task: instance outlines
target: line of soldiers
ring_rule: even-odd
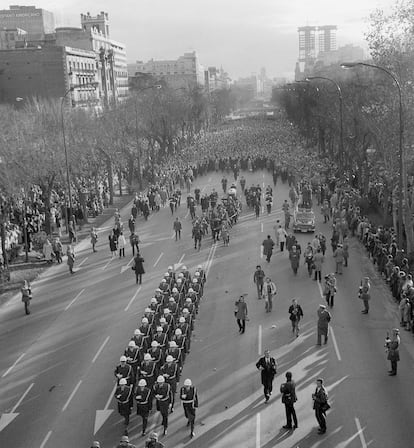
[[[190,353],[191,338],[206,280],[205,272],[200,265],[196,268],[193,278],[185,265],[177,275],[171,266],[169,266],[144,313],[139,327],[135,331],[124,353],[120,358],[120,364],[116,366],[114,373],[118,383],[115,396],[118,402],[118,411],[123,418],[127,430],[135,398],[137,414],[142,417],[142,436],[146,434],[149,415],[153,408],[153,401],[156,400],[156,410],[161,412],[164,435],[167,433],[169,413],[174,411],[176,393],[186,355]],[[180,397],[190,429],[190,438],[194,437],[195,410],[198,406],[197,391],[190,379],[186,379],[180,390]]]

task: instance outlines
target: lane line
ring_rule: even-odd
[[[15,413],[16,410],[20,405],[31,389],[34,385],[34,383],[31,383],[27,389],[19,400],[11,410],[11,413]]]
[[[256,416],[256,448],[260,448],[261,443],[260,438],[260,429],[261,423],[260,418],[260,414],[259,412]]]
[[[2,378],[8,375],[9,372],[10,374],[10,372],[18,363],[25,355],[25,353],[24,353],[22,354],[21,354],[8,370],[4,373],[3,372]]]
[[[103,343],[100,347],[92,360],[92,363],[96,363],[95,362],[98,357],[109,340],[110,338],[110,336],[107,336],[107,337]]]
[[[117,383],[115,383],[115,384],[108,399],[106,404],[104,408],[104,410],[107,410],[108,409],[114,395],[117,387]]]
[[[260,323],[258,330],[258,354],[261,355],[262,353],[262,326]]]
[[[127,267],[131,266],[130,265],[134,259],[134,257],[132,257],[126,266]]]
[[[211,268],[214,256],[217,247],[216,243],[215,243],[212,250],[210,260],[208,262],[208,266],[206,270],[206,276],[208,276],[210,269]]]
[[[173,232],[171,238],[172,239],[176,238],[175,237],[175,232]]]
[[[113,255],[110,259],[105,265],[102,269],[105,270],[109,265],[114,258]]]
[[[334,331],[331,325],[330,327],[330,331],[332,338],[336,354],[338,361],[341,361],[341,357],[338,346],[335,335]]]
[[[261,231],[263,234],[263,222],[261,222]]]
[[[188,210],[184,218],[185,220],[189,215],[190,211]]]
[[[136,291],[132,298],[130,300],[128,304],[124,310],[124,311],[128,311],[133,302],[136,298],[141,289],[141,286],[139,286]]]
[[[263,259],[263,247],[261,244],[260,249],[260,258]]]
[[[361,446],[364,448],[367,448],[367,444],[365,439],[362,427],[360,423],[359,418],[355,417],[355,421],[358,431],[357,435],[358,433],[361,442]]]
[[[52,434],[52,431],[49,431],[43,441],[40,446],[40,448],[44,448],[47,442]]]
[[[82,289],[77,295],[66,307],[64,311],[68,310],[73,303],[78,299],[85,290],[86,289]]]
[[[64,412],[65,411],[70,403],[70,402],[73,398],[75,394],[81,385],[82,384],[82,380],[80,380],[75,387],[68,399],[64,406],[63,405],[62,412]]]
[[[163,256],[163,252],[161,252],[161,253],[155,262],[153,266],[154,267],[156,267],[158,263],[162,257]]]
[[[87,261],[88,257],[85,257],[78,265],[78,267],[81,267],[83,264],[84,263]]]
[[[185,256],[185,252],[181,257],[178,262],[178,264],[182,263],[183,260]]]

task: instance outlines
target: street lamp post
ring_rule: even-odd
[[[398,210],[398,219],[399,223],[398,228],[398,240],[399,248],[403,248],[403,203],[407,190],[407,181],[405,171],[405,162],[403,140],[404,133],[403,112],[402,89],[399,81],[394,73],[383,67],[377,65],[361,62],[356,62],[354,63],[342,63],[341,67],[345,69],[349,69],[362,66],[368,67],[379,70],[385,73],[390,77],[391,77],[397,88],[399,100],[399,187]]]
[[[337,91],[339,100],[339,107],[340,129],[340,148],[338,160],[339,164],[339,168],[342,174],[343,165],[344,151],[343,127],[343,101],[342,92],[340,87],[338,83],[334,80],[330,78],[321,76],[312,76],[306,78],[306,81],[316,80],[320,79],[321,80],[325,80],[331,82],[335,87]]]
[[[88,87],[92,86],[95,87],[99,84],[96,82],[89,83],[75,85],[72,85],[64,94],[61,101],[61,123],[62,137],[64,149],[67,181],[68,192],[69,206],[69,211],[68,224],[72,223],[72,227],[74,232],[76,232],[76,227],[73,223],[73,207],[71,189],[70,174],[68,158],[68,153],[66,141],[66,135],[64,121],[64,105],[67,95],[73,91],[77,88],[82,87]],[[67,215],[67,209],[64,214]]]

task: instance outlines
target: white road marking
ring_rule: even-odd
[[[333,343],[338,360],[339,361],[341,361],[341,357],[338,346],[334,332],[334,331],[331,325],[330,328],[330,332],[332,337]]]
[[[66,306],[65,311],[69,309],[72,304],[78,299],[85,290],[86,289],[82,289],[72,301]]]
[[[114,258],[115,257],[111,256],[110,260],[107,262],[103,268],[104,271],[109,265]]]
[[[176,238],[175,237],[175,232],[173,232],[171,238],[172,239]]]
[[[261,221],[261,231],[263,234],[263,224]]]
[[[212,179],[212,177],[209,177],[208,182],[210,183]]]
[[[214,256],[217,246],[215,243],[212,249],[210,258],[207,263],[206,274],[206,276],[208,276],[210,268],[211,268],[213,261]]]
[[[24,399],[30,391],[31,389],[34,385],[34,383],[31,383],[27,389],[19,400],[12,409],[11,412],[13,414],[20,405],[22,403]]]
[[[258,354],[261,355],[262,353],[262,325],[259,325],[258,332]]]
[[[325,298],[323,292],[322,287],[320,282],[317,282],[317,283],[319,290],[321,298]]]
[[[262,260],[263,256],[263,247],[261,244],[260,249],[260,257]]]
[[[108,409],[114,395],[117,387],[117,383],[115,383],[115,384],[108,399],[106,404],[104,408],[104,410],[107,410]]]
[[[361,442],[361,446],[364,448],[367,448],[367,444],[365,439],[362,427],[358,418],[356,417],[355,416],[355,421],[358,431],[357,435],[358,433]]]
[[[261,212],[263,215],[264,211],[264,206],[262,206],[261,208]]]
[[[70,402],[79,388],[82,383],[82,380],[80,380],[75,387],[68,399],[64,406],[63,405],[62,412],[64,412],[65,411],[70,403]]]
[[[87,261],[88,257],[85,257],[78,265],[78,267],[80,267]]]
[[[163,252],[161,252],[161,253],[155,262],[153,266],[154,267],[156,267],[158,263],[162,257],[163,256]]]
[[[52,434],[52,431],[49,431],[45,437],[43,441],[40,446],[40,448],[44,448],[47,442]]]
[[[96,363],[95,362],[98,357],[109,340],[110,338],[110,336],[107,336],[107,337],[103,343],[100,347],[92,360],[92,363]]]
[[[2,378],[8,375],[9,372],[10,374],[10,372],[18,363],[25,355],[25,353],[24,353],[20,355],[17,360],[13,363],[11,367],[3,373]]]
[[[261,443],[260,438],[260,428],[261,424],[260,419],[260,414],[259,412],[256,416],[256,448],[260,448]]]
[[[184,218],[185,219],[189,216],[190,212],[189,210],[188,210]]]
[[[181,257],[178,262],[178,264],[181,264],[185,256],[185,252]]]
[[[124,310],[124,311],[128,311],[133,302],[136,298],[141,289],[141,286],[139,286],[136,291],[132,298],[130,300],[128,304]]]
[[[262,186],[263,184],[263,189],[265,187],[265,183],[264,180]]]

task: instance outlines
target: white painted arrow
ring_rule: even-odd
[[[127,265],[121,267],[121,274],[127,270],[129,269],[131,263],[134,259],[133,257],[128,263]]]
[[[112,409],[108,409],[111,401],[116,390],[117,385],[115,382],[114,388],[113,388],[105,406],[103,410],[97,410],[96,413],[95,421],[94,426],[94,435],[96,434],[113,412],[113,410]]]
[[[3,413],[0,418],[0,432],[14,420],[19,414],[20,413]]]

